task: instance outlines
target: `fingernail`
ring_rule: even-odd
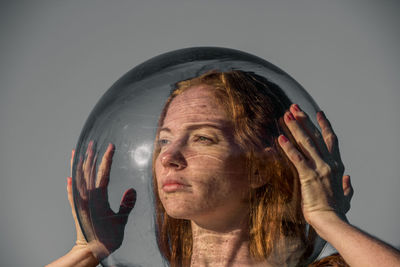
[[[280,135],[279,138],[282,143],[285,143],[289,141],[284,135]]]
[[[289,110],[285,115],[288,121],[289,120],[290,121],[295,120],[294,116],[293,115]]]
[[[326,118],[326,117],[323,111],[318,111],[317,114],[317,119],[319,120],[325,118]]]
[[[107,149],[109,151],[115,151],[115,146],[111,143],[109,143]]]
[[[293,109],[298,112],[298,111],[302,111],[301,110],[298,104],[293,104]]]

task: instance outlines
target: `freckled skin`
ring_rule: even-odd
[[[249,241],[247,220],[248,216],[248,196],[250,187],[247,178],[242,155],[233,141],[233,130],[228,115],[222,106],[217,102],[212,94],[212,88],[205,85],[191,87],[176,97],[170,104],[159,135],[161,151],[156,160],[155,168],[157,180],[158,192],[162,203],[169,216],[176,218],[191,220],[193,239],[193,251],[191,259],[191,266],[270,266],[265,263],[255,262],[251,258],[248,247]],[[169,178],[185,185],[177,190],[168,191],[162,186]]]
[[[293,251],[287,251],[289,255],[271,255],[269,259],[257,263],[251,256],[249,251],[248,212],[249,208],[248,199],[250,186],[244,164],[243,155],[233,141],[233,129],[227,113],[214,97],[212,92],[212,88],[206,85],[200,85],[191,87],[171,101],[160,131],[159,140],[161,151],[156,160],[155,167],[158,191],[162,203],[169,216],[176,218],[190,220],[191,224],[193,240],[193,250],[191,260],[191,266],[293,266],[287,262],[297,263],[299,258],[293,258]],[[175,190],[165,190],[164,183],[169,179],[185,185]],[[295,250],[298,240],[287,240]]]
[[[160,198],[168,214],[173,217],[191,220],[202,227],[212,230],[225,231],[236,228],[247,214],[248,206],[246,201],[249,187],[242,160],[237,147],[232,140],[232,129],[225,110],[214,98],[210,87],[203,85],[189,88],[171,102],[162,126],[168,130],[161,130],[159,139],[164,141],[155,167]],[[175,179],[187,185],[183,189],[172,192],[165,192],[162,187],[164,180],[169,178]]]

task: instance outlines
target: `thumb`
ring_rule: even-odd
[[[353,193],[353,189],[351,183],[350,176],[348,175],[344,175],[342,179],[342,183],[344,195],[351,198],[351,197]]]
[[[72,179],[71,177],[67,177],[67,189],[68,199],[70,206],[72,210],[72,214],[74,218],[75,222],[76,220],[76,213],[74,204],[72,188]]]
[[[136,192],[133,188],[129,188],[124,194],[122,198],[118,214],[124,216],[128,216],[131,211],[134,207],[136,202]]]
[[[86,244],[86,240],[83,234],[78,221],[75,208],[73,197],[72,186],[72,179],[71,177],[67,177],[67,186],[68,200],[70,204],[75,225],[76,231],[77,236],[76,245],[84,245]]]

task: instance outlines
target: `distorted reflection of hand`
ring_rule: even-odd
[[[113,144],[109,144],[101,160],[101,162],[96,173],[97,154],[94,150],[93,140],[91,141],[87,148],[85,159],[80,158],[75,170],[75,177],[77,193],[74,197],[77,197],[77,208],[81,224],[84,228],[84,232],[88,241],[88,246],[96,257],[100,260],[106,257],[121,246],[123,240],[125,227],[128,217],[136,202],[136,191],[132,188],[128,189],[123,195],[118,212],[114,212],[111,208],[108,199],[108,186],[110,177],[110,173],[115,147]]]
[[[322,112],[317,112],[317,120],[322,132],[315,127],[305,112],[300,109],[298,105],[294,104],[285,114],[284,119],[286,124],[298,145],[298,148],[284,136],[280,136],[279,139],[281,146],[298,171],[301,187],[303,214],[308,223],[312,224],[317,220],[333,212],[343,218],[345,213],[350,209],[350,201],[353,194],[353,189],[348,175],[343,176],[344,168],[339,151],[338,141],[330,123]]]

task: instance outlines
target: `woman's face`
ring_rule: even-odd
[[[159,143],[161,150],[156,160],[155,167],[158,191],[162,203],[167,213],[174,218],[189,219],[200,225],[205,225],[211,222],[228,222],[246,214],[247,207],[248,183],[243,160],[243,156],[233,141],[233,129],[227,113],[214,97],[210,85],[199,85],[191,87],[173,99],[168,109],[159,134]]]

